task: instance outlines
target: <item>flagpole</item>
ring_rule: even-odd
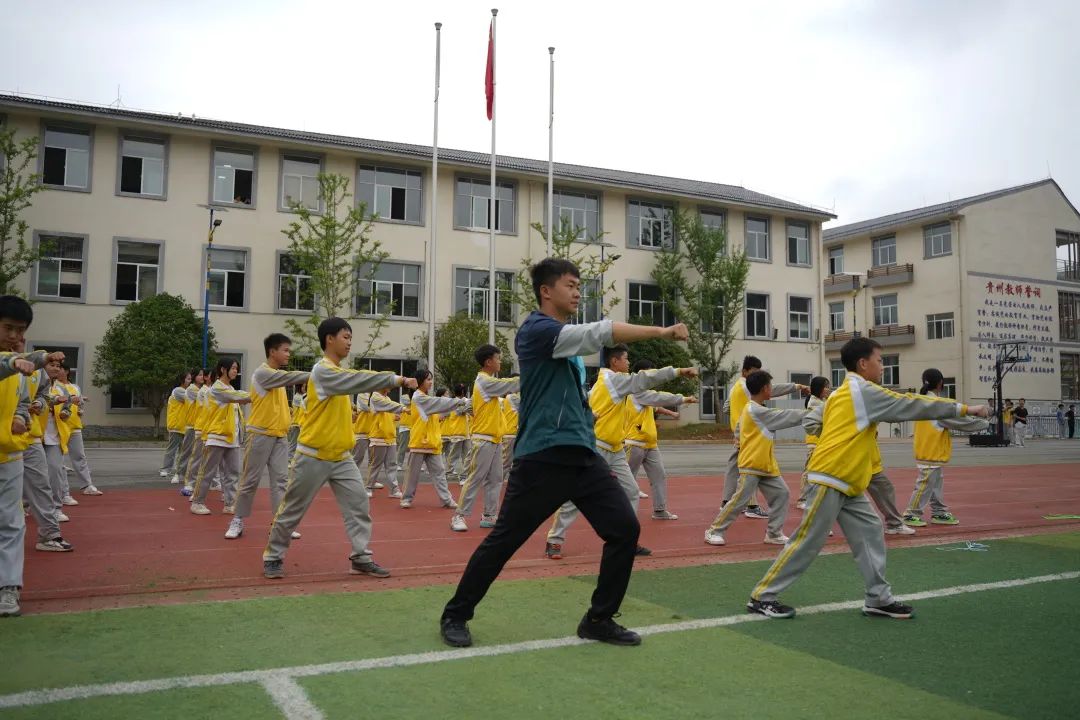
[[[428,370],[434,374],[435,323],[436,307],[436,249],[438,194],[438,136],[441,42],[441,22],[435,22],[436,34],[435,81],[433,142],[431,196],[431,238],[429,247],[428,274]]]
[[[492,57],[491,62],[492,87],[491,108],[491,148],[490,187],[491,193],[489,211],[489,322],[489,344],[495,345],[495,328],[497,300],[495,262],[495,228],[497,215],[496,210],[496,101],[494,89],[496,81],[495,54],[495,46],[496,20],[498,9],[492,9],[491,34]]]
[[[552,253],[554,228],[553,221],[553,133],[554,111],[554,47],[549,47],[550,65],[549,98],[549,148],[548,171],[547,233],[546,257],[550,257]]]

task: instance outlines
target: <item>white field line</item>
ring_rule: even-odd
[[[324,714],[312,703],[304,689],[291,676],[280,674],[275,677],[264,679],[261,683],[277,707],[288,720],[324,720]]]
[[[151,680],[110,683],[28,691],[0,696],[0,708],[22,707],[95,697],[138,694],[181,688],[207,687],[247,683],[261,683],[283,710],[286,702],[300,713],[299,694],[282,681],[291,679],[365,670],[403,667],[482,657],[500,656],[586,644],[590,642],[571,636],[498,645],[426,652],[340,662],[269,669],[176,677]],[[1080,578],[1080,570],[986,583],[949,587],[907,595],[906,600],[915,601]],[[647,626],[636,630],[641,634],[647,635],[713,628],[766,620],[764,616],[745,613],[734,615]],[[808,606],[799,610],[799,615],[812,615],[861,608],[863,601],[844,601]],[[305,712],[317,711],[304,694]],[[286,714],[290,718],[317,718],[321,715]]]

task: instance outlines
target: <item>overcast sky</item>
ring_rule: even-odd
[[[1080,204],[1080,3],[1070,0],[948,0],[769,2],[498,2],[498,152],[541,159],[547,158],[548,45],[556,46],[556,161],[731,183],[833,211],[847,222],[1054,176],[1075,204]],[[108,105],[120,94],[125,107],[417,143],[431,143],[435,21],[443,22],[440,146],[487,152],[491,130],[484,114],[484,66],[491,0],[443,2],[280,2],[276,0],[19,3],[4,1],[4,41],[0,46],[0,89]]]

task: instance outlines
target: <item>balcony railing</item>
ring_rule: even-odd
[[[907,344],[915,342],[915,329],[913,325],[879,325],[871,328],[868,335],[884,346]]]
[[[847,342],[852,339],[863,336],[860,331],[835,331],[824,334],[824,347],[826,351],[838,350]]]
[[[867,271],[867,287],[876,287],[908,283],[913,281],[913,263],[907,263],[900,265],[891,265],[873,268]]]
[[[823,295],[831,295],[846,292],[850,292],[859,289],[859,276],[855,275],[839,274],[827,276],[823,281]]]
[[[1058,281],[1063,281],[1080,282],[1080,262],[1073,262],[1066,260],[1058,259],[1056,276]]]

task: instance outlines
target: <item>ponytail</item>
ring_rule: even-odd
[[[943,386],[943,375],[940,370],[933,368],[928,368],[922,374],[922,380],[923,384],[919,394],[925,394],[929,391],[936,391]]]

